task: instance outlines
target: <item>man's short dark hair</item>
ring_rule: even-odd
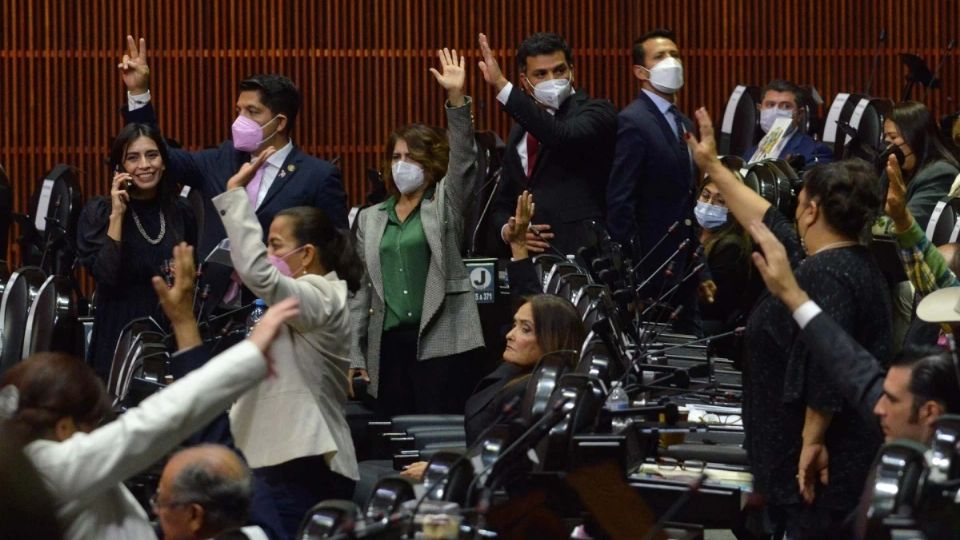
[[[799,86],[791,82],[784,79],[775,79],[766,84],[762,89],[760,95],[762,101],[768,91],[783,92],[789,92],[794,94],[795,98],[795,106],[799,111],[805,101],[806,95],[803,89]]]
[[[566,61],[569,65],[573,65],[573,59],[571,50],[565,39],[556,33],[540,32],[531,35],[524,39],[520,45],[517,52],[517,62],[518,68],[521,72],[525,70],[526,66],[526,62],[529,57],[534,56],[553,54],[558,51],[562,51]]]
[[[913,396],[913,404],[911,412],[911,421],[916,421],[920,407],[928,401],[936,401],[944,407],[946,413],[955,414],[960,413],[960,381],[958,381],[957,368],[952,354],[938,347],[926,346],[906,346],[891,363],[891,367],[909,368],[911,372],[909,390]]]
[[[258,91],[264,105],[276,114],[283,114],[287,119],[286,134],[292,133],[297,115],[301,107],[302,99],[300,91],[290,79],[282,75],[276,74],[257,74],[243,80],[239,84],[239,91]]]
[[[210,531],[223,531],[244,525],[249,515],[252,492],[252,483],[249,470],[239,478],[233,478],[218,471],[203,460],[199,460],[185,464],[171,485],[171,494],[175,501],[187,503],[197,503],[204,508],[204,524]]]
[[[633,64],[643,66],[645,58],[645,51],[643,46],[646,41],[657,38],[665,38],[676,43],[676,35],[672,30],[664,28],[657,28],[648,31],[634,41],[632,49],[633,53]]]

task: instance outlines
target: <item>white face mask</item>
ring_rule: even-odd
[[[534,98],[542,104],[557,111],[572,92],[572,86],[569,79],[565,78],[558,78],[542,81],[533,87]]]
[[[659,62],[651,69],[644,68],[649,72],[649,80],[652,86],[657,90],[664,93],[672,94],[680,90],[683,86],[684,81],[683,74],[683,64],[677,59],[670,56]]]
[[[769,132],[775,122],[779,118],[793,118],[794,111],[781,109],[774,107],[762,108],[760,112],[760,126],[763,132],[765,133]]]
[[[424,173],[422,167],[416,164],[404,161],[397,161],[392,164],[391,170],[393,181],[400,193],[407,194],[414,192],[422,186],[424,182]]]

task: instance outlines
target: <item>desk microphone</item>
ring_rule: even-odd
[[[690,239],[684,239],[673,253],[653,272],[641,284],[636,287],[637,292],[641,290],[652,280],[659,275],[662,270],[666,267],[683,251],[690,245]]]
[[[673,223],[661,237],[631,269],[631,273],[636,272],[649,256],[653,254],[660,245],[682,224],[688,226],[690,225],[689,220],[678,220]]]
[[[699,273],[705,265],[704,263],[699,263],[685,276],[679,280],[676,284],[663,294],[653,303],[642,311],[640,315],[641,318],[651,309],[662,302],[668,297],[673,295],[678,290],[680,286]]]

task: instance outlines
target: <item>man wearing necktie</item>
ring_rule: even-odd
[[[528,248],[535,253],[550,250],[547,241],[564,254],[576,254],[578,248],[588,243],[589,234],[584,222],[594,220],[602,224],[604,204],[603,197],[613,155],[616,125],[616,110],[608,100],[590,98],[582,88],[574,89],[574,70],[570,48],[560,35],[549,33],[538,33],[525,38],[517,51],[518,84],[514,85],[504,76],[485,35],[480,35],[481,60],[479,64],[485,80],[495,89],[497,99],[516,122],[509,135],[503,160],[502,183],[495,205],[492,223],[501,230],[501,237],[505,239],[506,222],[514,213],[518,196],[525,190],[532,193],[536,202],[536,224],[530,225],[541,234],[528,233]]]
[[[176,180],[201,191],[204,201],[203,229],[198,252],[203,259],[226,235],[210,199],[224,192],[227,180],[246,162],[251,161],[268,147],[273,146],[277,151],[258,172],[248,191],[262,229],[267,232],[275,214],[284,209],[299,206],[314,206],[321,209],[340,228],[347,228],[346,198],[340,171],[329,162],[310,156],[294,143],[292,134],[302,101],[300,90],[285,75],[261,74],[252,76],[240,82],[235,107],[237,115],[231,129],[233,139],[222,142],[218,147],[192,152],[171,148],[169,168]],[[139,40],[139,45],[128,35],[128,50],[119,67],[128,92],[128,104],[122,110],[126,122],[158,123],[150,90],[150,75],[144,38]],[[203,141],[187,141],[193,145]]]
[[[302,102],[301,92],[288,77],[275,74],[259,74],[240,81],[235,107],[237,115],[231,129],[232,139],[223,141],[218,147],[191,152],[170,148],[168,168],[174,179],[200,191],[203,201],[203,215],[196,218],[200,227],[198,252],[201,262],[226,236],[220,217],[211,202],[212,198],[224,192],[228,181],[243,163],[253,160],[270,146],[277,150],[258,172],[247,191],[263,231],[268,231],[274,217],[279,211],[298,206],[312,206],[320,209],[341,229],[348,228],[346,198],[340,171],[333,164],[307,154],[293,142],[292,134]],[[138,44],[132,36],[127,36],[127,52],[118,66],[127,89],[128,103],[121,110],[126,121],[158,125],[150,91],[150,76],[145,41],[142,37]],[[226,294],[228,302],[235,296],[237,281],[229,278],[231,271],[219,265],[204,268],[203,282],[210,285],[207,306],[213,309]],[[187,141],[193,145],[204,141]]]
[[[625,246],[634,246],[635,260],[646,257],[637,274],[642,283],[666,262],[666,267],[650,280],[641,292],[641,297],[656,299],[660,291],[667,291],[694,268],[696,261],[689,256],[696,248],[697,240],[691,228],[697,183],[695,168],[684,139],[685,133],[692,129],[692,123],[675,105],[676,93],[683,87],[684,71],[673,31],[658,29],[645,33],[633,45],[633,74],[640,82],[641,89],[637,98],[619,113],[615,156],[607,188],[607,223],[612,237]],[[681,308],[674,326],[676,330],[700,335],[696,290],[699,281],[695,276],[682,284],[671,298],[664,299],[674,308]],[[671,262],[667,262],[685,239],[691,241]],[[669,233],[671,226],[678,221],[679,226]]]

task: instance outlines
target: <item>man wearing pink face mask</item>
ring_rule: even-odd
[[[200,257],[205,257],[226,235],[210,199],[224,192],[228,179],[245,163],[249,163],[270,146],[277,150],[256,173],[247,188],[248,196],[263,230],[267,230],[276,214],[284,209],[299,206],[311,206],[321,209],[338,228],[347,228],[346,198],[340,171],[330,163],[306,154],[293,141],[291,136],[302,101],[300,91],[286,76],[258,74],[241,81],[235,106],[237,115],[232,127],[232,140],[226,140],[217,147],[193,152],[170,148],[169,171],[174,179],[202,192],[205,212],[198,250]],[[127,36],[127,51],[119,66],[128,94],[128,104],[122,110],[126,122],[138,122],[157,125],[157,116],[150,91],[150,76],[145,41],[142,37],[138,44],[132,36]],[[193,140],[187,144],[204,145],[210,141]]]

